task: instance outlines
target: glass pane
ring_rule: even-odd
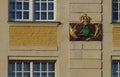
[[[53,12],[49,12],[48,15],[48,19],[50,20],[54,19],[54,13]]]
[[[24,73],[24,77],[30,77],[30,73]]]
[[[30,71],[30,63],[28,62],[24,62],[24,71]]]
[[[16,9],[18,10],[22,10],[22,2],[17,2],[16,5]]]
[[[16,19],[22,19],[22,12],[16,12]]]
[[[40,77],[40,73],[33,73],[33,77]]]
[[[47,10],[47,4],[45,3],[41,3],[41,10]]]
[[[29,2],[24,2],[24,10],[29,10]]]
[[[118,11],[118,3],[113,3],[112,6],[112,10],[114,11]]]
[[[43,1],[47,1],[45,0],[40,0]]]
[[[42,72],[41,77],[47,77],[47,73],[43,73]]]
[[[118,73],[112,73],[112,77],[118,77]]]
[[[118,0],[113,0],[113,2],[118,2]]]
[[[22,62],[17,62],[16,69],[17,67],[17,71],[22,71]]]
[[[47,13],[46,12],[42,12],[41,15],[41,20],[46,20],[47,18]]]
[[[16,12],[12,11],[10,12],[9,13],[9,19],[12,19],[10,20],[15,19],[15,13]]]
[[[22,77],[22,73],[18,73],[17,72],[16,77]]]
[[[48,3],[48,10],[54,10],[54,4],[52,3]]]
[[[41,68],[42,66],[42,71],[47,71],[47,63],[40,63],[42,64]]]
[[[54,73],[48,73],[48,77],[55,77]]]
[[[55,67],[53,62],[49,62],[51,63],[48,63],[48,71],[54,71],[54,67]]]
[[[9,8],[10,10],[14,10],[15,8],[15,2],[10,2]]]
[[[112,19],[114,20],[118,20],[118,12],[113,12],[112,15]]]
[[[114,72],[118,71],[118,62],[113,62],[112,65],[112,72]]]
[[[35,3],[34,8],[36,10],[40,10],[40,3]]]
[[[35,62],[34,64],[33,62],[33,71],[40,71],[40,63],[39,62]]]
[[[54,1],[52,0],[47,0],[50,1]]]
[[[29,19],[29,12],[24,12],[24,19]]]
[[[8,68],[9,72],[11,72],[15,71],[15,63],[13,62],[9,62]]]
[[[37,1],[41,1],[39,0],[34,0]]]
[[[8,77],[15,77],[15,73],[13,72],[14,73],[10,73],[9,72]]]
[[[35,12],[34,14],[34,18],[35,20],[39,20],[40,19],[40,15],[39,12]]]

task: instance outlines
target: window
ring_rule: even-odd
[[[113,61],[112,64],[112,77],[120,77],[120,61]]]
[[[50,61],[45,62],[47,61],[9,61],[8,64],[8,77],[55,77],[55,62],[54,61],[48,62]]]
[[[112,21],[115,22],[120,22],[120,0],[112,0]]]
[[[55,20],[55,1],[53,0],[9,0],[9,20],[12,21],[49,21],[53,20],[51,21]]]

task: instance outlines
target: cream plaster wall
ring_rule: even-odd
[[[111,0],[56,0],[57,4],[56,5],[56,20],[57,22],[46,22],[48,23],[42,22],[15,22],[9,22],[8,19],[8,0],[0,0],[0,28],[0,77],[8,77],[8,60],[19,60],[17,59],[23,60],[27,59],[32,60],[56,60],[56,77],[105,77],[111,77],[111,57],[114,56],[120,56],[120,49],[118,45],[117,49],[113,44],[112,36],[113,34],[113,27],[119,27],[119,24],[115,24],[111,23]],[[35,25],[39,27],[40,26],[53,26],[57,27],[57,45],[55,48],[50,46],[25,47],[11,47],[9,41],[9,28],[12,26],[17,26],[15,25],[22,26],[33,26]],[[96,22],[104,24],[103,25],[103,41],[96,42],[92,41],[80,42],[82,41],[76,42],[70,42],[69,39],[69,23],[74,22],[80,22],[79,18],[84,12],[88,14],[92,19],[92,22]],[[61,24],[58,24],[58,22],[61,22]]]

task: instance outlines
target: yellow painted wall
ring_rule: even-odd
[[[39,26],[34,27],[36,26],[19,26],[21,27],[17,26],[11,26],[9,29],[10,33],[9,31],[10,35],[10,45],[13,46],[56,46],[57,44],[57,27],[53,27],[45,26],[46,27],[42,26],[43,27]]]
[[[120,28],[116,27],[114,27],[113,30],[113,45],[116,46],[120,46]]]

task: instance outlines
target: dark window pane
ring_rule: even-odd
[[[113,12],[112,15],[112,19],[114,20],[118,20],[118,12]]]
[[[11,72],[15,71],[15,63],[13,62],[9,62],[8,68],[9,72]]]
[[[24,12],[24,19],[29,19],[29,12]]]
[[[55,77],[54,73],[48,73],[48,77]]]
[[[15,8],[15,2],[10,2],[9,7],[10,10],[14,10]]]
[[[18,73],[17,72],[16,77],[22,77],[22,73],[20,73],[22,72]]]
[[[42,72],[41,77],[47,77],[47,73],[43,73]]]
[[[16,19],[22,19],[22,12],[16,12]]]
[[[40,15],[39,12],[35,12],[34,14],[34,18],[35,20],[39,20],[40,19]]]
[[[40,73],[33,73],[33,77],[40,77]]]
[[[55,67],[53,62],[49,62],[48,65],[48,71],[54,71],[54,67]]]
[[[8,77],[15,77],[15,73],[13,72],[14,73],[10,73],[9,72]]]
[[[52,3],[48,3],[48,10],[54,10],[54,4]]]
[[[54,1],[52,0],[47,0],[50,1]]]
[[[22,10],[22,2],[17,2],[16,5],[16,9],[18,10]]]
[[[42,65],[41,64],[42,71],[47,71],[47,63],[41,63]]]
[[[113,0],[113,2],[118,2],[118,0]]]
[[[24,71],[30,71],[30,63],[28,62],[24,62]]]
[[[36,10],[40,10],[40,3],[35,3],[34,8]]]
[[[118,63],[117,62],[113,62],[112,65],[112,71],[114,72],[118,70]]]
[[[41,3],[41,10],[47,10],[47,4],[45,3]]]
[[[29,10],[29,2],[24,2],[24,10]]]
[[[112,73],[112,77],[118,77],[118,73]]]
[[[40,71],[40,63],[39,62],[35,62],[34,64],[33,62],[33,71]]]
[[[16,65],[17,71],[22,71],[22,62],[17,62]]]
[[[39,0],[34,0],[37,1],[41,1]]]
[[[42,20],[46,20],[47,19],[46,16],[47,18],[47,13],[46,12],[42,12],[41,14],[41,18]]]
[[[48,15],[48,19],[50,20],[54,19],[54,13],[53,12],[49,12]]]
[[[113,3],[112,6],[112,10],[114,11],[118,11],[118,3]]]
[[[53,12],[49,12],[48,15],[48,19],[50,20],[54,19],[54,15]]]
[[[15,20],[15,12],[11,11],[10,13],[9,11],[9,19],[13,20],[14,18]]]
[[[30,73],[24,73],[24,77],[30,77]]]
[[[45,0],[40,0],[43,1],[47,1]]]

